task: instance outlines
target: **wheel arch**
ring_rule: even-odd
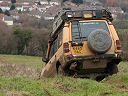
[[[56,70],[58,74],[58,69],[61,64],[60,61],[57,61],[56,64]]]

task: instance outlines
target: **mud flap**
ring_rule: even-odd
[[[40,78],[42,78],[53,77],[57,75],[56,66],[56,64],[52,64],[50,63],[46,65],[42,70]]]

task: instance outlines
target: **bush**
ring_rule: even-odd
[[[122,21],[114,21],[113,24],[114,24],[116,28],[121,29],[127,29],[128,27],[128,21],[124,20],[120,20]]]
[[[32,55],[41,56],[45,54],[46,54],[47,44],[48,36],[50,31],[51,33],[52,29],[52,21],[47,21],[42,18],[43,19],[37,19],[33,17],[31,18],[28,17],[30,16],[23,15],[24,18],[21,18],[21,21],[19,20],[18,22],[22,22],[22,25],[20,26],[16,25],[18,26],[10,27],[6,25],[6,24],[1,21],[0,22],[1,26],[0,27],[0,33],[1,31],[0,38],[0,54],[19,54]]]
[[[32,30],[30,29],[25,29],[21,28],[23,29],[19,28],[14,28],[14,33],[13,33],[15,37],[15,39],[17,43],[17,54],[22,54],[26,46],[27,48],[28,44],[32,37]]]

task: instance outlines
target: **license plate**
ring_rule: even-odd
[[[75,46],[73,47],[74,53],[82,53],[82,47],[80,46]]]

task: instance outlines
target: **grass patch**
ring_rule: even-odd
[[[41,60],[41,57],[26,56],[8,55],[0,55],[0,65],[8,64],[12,65],[15,64],[16,66],[16,67],[8,66],[13,68],[6,68],[6,66],[1,68],[0,70],[0,76],[1,76],[0,81],[0,96],[7,96],[7,94],[12,94],[9,96],[128,96],[128,63],[126,62],[121,62],[119,65],[119,73],[115,75],[111,76],[110,76],[101,82],[97,82],[93,80],[84,79],[67,77],[63,77],[47,78],[40,80],[33,77],[30,78],[30,75],[33,76],[31,72],[27,76],[26,74],[22,74],[18,76],[17,75],[11,76],[9,75],[5,77],[1,75],[1,72],[4,72],[4,74],[5,75],[12,72],[12,74],[16,74],[20,71],[24,69],[25,67],[22,68],[22,66],[27,66],[27,68],[38,69],[42,70],[41,69],[43,64]],[[16,71],[13,72],[14,69],[18,71],[14,72]],[[18,68],[17,70],[17,66],[21,66]],[[27,73],[32,70],[28,70]],[[8,70],[10,72],[5,72]],[[4,69],[6,69],[6,70],[2,70]]]
[[[45,93],[42,88],[40,84],[41,83],[35,80],[32,80],[24,78],[0,78],[0,82],[1,80],[0,84],[1,90],[0,88],[1,92],[1,93],[16,92],[27,92],[32,96],[32,95],[35,96],[45,96]]]
[[[41,57],[29,56],[15,55],[0,55],[0,62],[6,64],[10,64],[23,65],[35,68],[40,69],[43,67],[44,63],[42,62],[42,58]]]
[[[117,94],[120,94],[120,96],[126,96],[125,95],[125,93],[122,95],[121,94],[123,94],[115,90],[117,89],[109,85],[103,83],[99,83],[95,81],[84,79],[78,79],[66,77],[61,77],[57,78],[57,77],[55,78],[50,78],[42,80],[34,80],[26,78],[0,78],[0,87],[1,93],[5,94],[9,92],[25,92],[30,94],[30,96],[106,96],[110,95],[113,96],[117,96]],[[106,94],[108,95],[105,95]]]

